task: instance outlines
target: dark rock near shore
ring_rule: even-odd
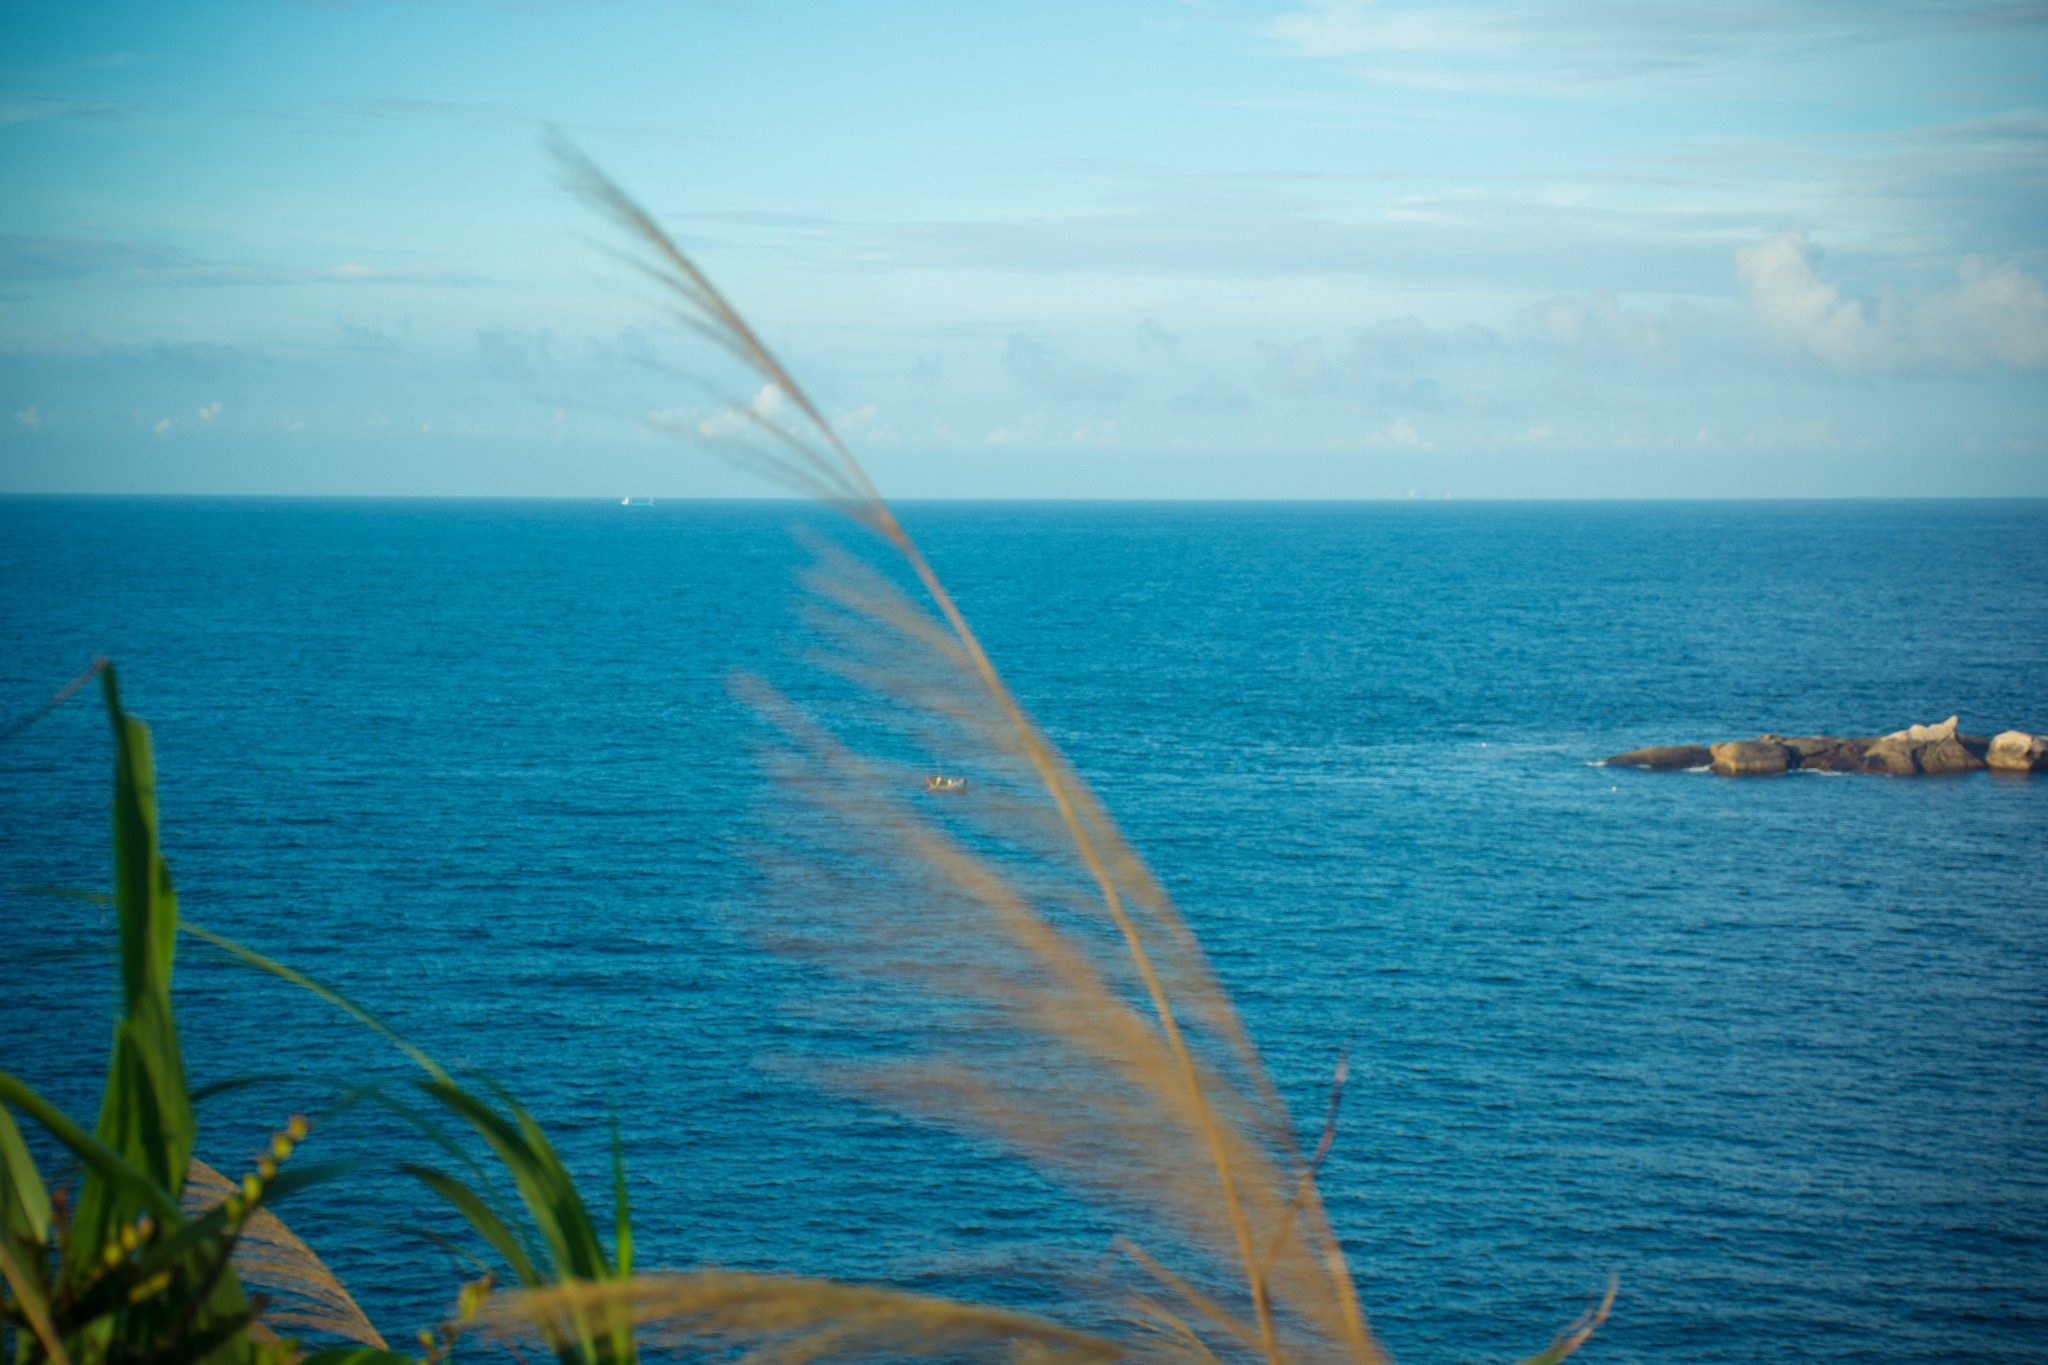
[[[1770,775],[1797,770],[1869,773],[1901,776],[1963,773],[1988,767],[2007,772],[2048,771],[2048,736],[2013,730],[1989,739],[1959,732],[1957,716],[1936,724],[1911,726],[1881,737],[1797,736],[1762,735],[1754,740],[1730,741],[1707,746],[1675,745],[1637,749],[1602,760],[1606,765],[1664,769],[1708,767],[1724,776]]]
[[[1605,766],[1629,766],[1663,770],[1707,767],[1711,762],[1711,753],[1705,745],[1674,745],[1636,749],[1602,760]]]

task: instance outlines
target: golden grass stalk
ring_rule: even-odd
[[[937,573],[813,400],[694,262],[639,205],[564,141],[554,146],[571,188],[627,234],[633,265],[658,285],[674,319],[746,368],[776,402],[730,403],[744,434],[727,452],[790,487],[823,498],[877,535],[924,592],[920,601],[854,557],[826,552],[809,578],[838,651],[826,664],[885,704],[906,746],[973,774],[973,799],[944,808],[917,793],[931,765],[860,750],[760,683],[745,688],[786,739],[779,770],[792,789],[837,818],[818,838],[840,855],[805,870],[813,885],[887,898],[887,915],[846,914],[826,937],[837,964],[934,991],[970,1022],[984,1023],[951,1058],[888,1068],[869,1080],[920,1110],[989,1130],[1111,1200],[1133,1201],[1169,1225],[1201,1264],[1180,1271],[1134,1248],[1132,1258],[1164,1296],[1132,1300],[1150,1348],[1187,1359],[1382,1361],[1315,1183],[1317,1164],[1303,1159],[1291,1120],[1229,1000],[1176,907],[1081,776],[1015,698]],[[1215,1294],[1199,1283],[1222,1273],[1236,1289]],[[857,861],[889,878],[881,884],[852,870]]]
[[[302,1331],[323,1332],[382,1351],[388,1345],[331,1270],[312,1249],[269,1210],[259,1207],[245,1219],[232,1254],[233,1268],[244,1284],[271,1296],[271,1303],[260,1312],[259,1323],[281,1337]],[[237,1194],[237,1185],[209,1165],[193,1158],[188,1165],[181,1201],[188,1216],[197,1216]]]
[[[907,978],[1001,1020],[992,1036],[1019,1040],[1013,1049],[985,1043],[978,1054],[879,1069],[870,1082],[913,1109],[942,1118],[964,1117],[1112,1201],[1135,1202],[1166,1222],[1213,1265],[1234,1263],[1246,1239],[1255,1248],[1245,1321],[1177,1273],[1154,1275],[1187,1315],[1217,1336],[1216,1350],[1234,1354],[1247,1345],[1266,1359],[1377,1359],[1352,1300],[1338,1291],[1342,1265],[1313,1196],[1313,1183],[1275,1116],[1277,1103],[1251,1055],[1201,1056],[1192,1043],[1217,1040],[1208,1029],[1168,1041],[1146,985],[1115,952],[1120,937],[1091,924],[1077,888],[1055,868],[1019,866],[919,810],[911,774],[853,752],[768,692],[755,698],[790,738],[799,756],[784,777],[846,831],[846,850],[881,849],[893,858],[903,889],[887,921],[861,925],[866,943],[839,947],[839,962],[899,981]],[[1159,950],[1156,977],[1200,1003],[1192,1013],[1212,1020],[1228,1004],[1187,941]],[[997,783],[997,758],[988,756],[976,782]],[[1003,824],[1013,824],[1011,803],[1001,802]],[[1159,1262],[1135,1257],[1149,1273]]]
[[[1041,1365],[1101,1365],[1129,1354],[1119,1343],[1029,1315],[889,1289],[810,1279],[707,1270],[684,1274],[654,1274],[606,1282],[575,1281],[493,1295],[471,1324],[477,1331],[506,1340],[547,1333],[566,1334],[579,1316],[624,1317],[647,1336],[697,1343],[715,1339],[752,1348],[746,1359],[768,1365],[804,1365],[813,1360],[998,1358]]]

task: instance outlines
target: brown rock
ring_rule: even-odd
[[[1792,766],[1797,768],[1837,772],[1858,772],[1864,770],[1864,753],[1872,741],[1864,738],[1848,738],[1833,736],[1800,736],[1788,738],[1782,741],[1790,753]]]
[[[2010,730],[1999,734],[1991,739],[1985,755],[1987,765],[1996,770],[2011,772],[2030,772],[2048,770],[2048,735],[2038,735],[2015,730]]]
[[[1928,744],[1954,738],[1960,717],[1954,715],[1937,724],[1927,725],[1916,724],[1882,737],[1884,740],[1899,741],[1914,744]]]
[[[1864,770],[1891,775],[1913,775],[1920,771],[1914,755],[1921,746],[1908,739],[1886,736],[1873,741],[1864,754]]]
[[[1984,761],[1958,733],[1958,717],[1952,716],[1939,724],[1911,726],[1873,741],[1865,753],[1865,770],[1894,775],[1959,773],[1984,767]]]
[[[1665,770],[1707,767],[1712,760],[1708,747],[1697,745],[1673,745],[1636,749],[1610,757],[1602,761],[1605,766],[1628,766]]]
[[[1710,749],[1712,771],[1725,776],[1779,774],[1788,770],[1791,754],[1786,745],[1767,738],[1751,741],[1737,741],[1714,744]]]
[[[1990,739],[1960,732],[1956,716],[1936,724],[1911,726],[1878,738],[1827,736],[1782,736],[1767,732],[1754,740],[1726,742],[1705,747],[1690,744],[1635,749],[1603,760],[1605,765],[1668,769],[1707,766],[1720,775],[1768,775],[1797,769],[1906,775],[1963,773],[1988,766],[2003,771],[2048,771],[2048,736],[2010,730]]]
[[[1980,769],[1986,766],[1984,761],[1973,754],[1956,738],[1952,736],[1917,747],[1914,757],[1920,771],[1927,774],[1958,773]]]

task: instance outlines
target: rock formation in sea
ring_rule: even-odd
[[[1960,732],[1956,715],[1936,724],[1916,724],[1883,736],[1867,737],[1762,735],[1754,739],[1699,745],[1667,745],[1633,750],[1604,759],[1604,765],[1665,769],[1708,769],[1725,776],[1763,776],[1803,769],[1907,776],[1961,773],[1988,767],[2001,772],[2048,772],[2048,737],[2011,729],[1989,739]]]
[[[2048,736],[2031,734],[2017,730],[2008,730],[1993,737],[1987,749],[1986,758],[1987,765],[1994,770],[2027,772],[2048,771]]]

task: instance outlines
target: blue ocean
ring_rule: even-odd
[[[1534,1352],[1619,1276],[1614,1317],[1580,1358],[1593,1362],[1992,1361],[2048,1358],[2048,777],[1736,779],[1594,766],[1634,746],[1796,733],[1875,734],[1960,713],[1965,731],[2048,730],[2048,506],[1956,503],[907,504],[901,511],[1026,706],[1089,779],[1180,903],[1312,1144],[1340,1051],[1352,1073],[1322,1184],[1375,1329],[1398,1362],[1511,1361]],[[618,1117],[643,1268],[715,1264],[879,1280],[1056,1313],[1106,1256],[1119,1220],[987,1141],[891,1112],[825,1081],[815,1059],[870,1047],[809,1006],[821,968],[763,934],[778,837],[761,717],[733,678],[805,679],[813,668],[799,575],[820,535],[861,550],[862,534],[798,503],[14,498],[0,500],[0,720],[32,711],[99,653],[117,662],[128,707],[155,727],[165,847],[187,916],[322,978],[446,1061],[489,1075],[536,1112],[601,1201]],[[0,1062],[79,1115],[95,1105],[114,993],[107,912],[29,888],[105,886],[110,743],[90,690],[0,743]],[[194,1084],[274,1071],[294,1078],[209,1097],[201,1153],[231,1170],[294,1110],[317,1111],[335,1078],[408,1074],[392,1048],[319,1000],[190,947],[177,996]],[[456,1225],[408,1181],[371,1171],[285,1210],[397,1343],[441,1318],[469,1265],[393,1224],[452,1234]],[[307,1159],[396,1151],[393,1121],[357,1108],[314,1133]]]

